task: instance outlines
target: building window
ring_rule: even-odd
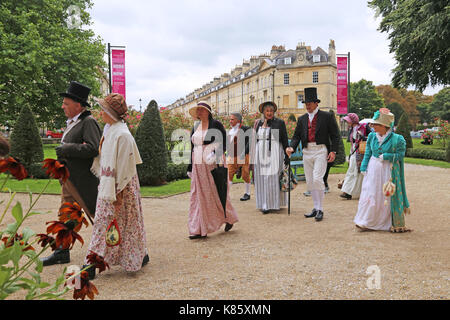
[[[285,85],[289,84],[289,73],[285,73],[287,74],[284,74],[284,83]]]
[[[313,78],[312,76],[313,83],[317,83],[319,82],[318,71],[314,71],[313,74]]]
[[[320,55],[313,55],[313,62],[315,63],[320,62]]]
[[[298,100],[297,107],[300,109],[304,108],[303,107],[303,94],[298,94]]]
[[[284,59],[284,64],[291,64],[291,57],[288,57]]]

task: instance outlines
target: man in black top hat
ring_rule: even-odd
[[[102,135],[100,128],[96,120],[92,117],[91,112],[86,108],[91,106],[87,101],[91,88],[72,80],[66,93],[59,93],[63,98],[62,108],[67,118],[67,126],[62,137],[60,146],[56,147],[56,153],[59,161],[65,164],[69,171],[70,175],[69,179],[64,183],[61,182],[62,188],[61,203],[68,202],[77,202],[83,209],[86,214],[93,219],[95,211],[99,180],[90,170],[94,159],[98,154],[100,139]],[[70,262],[70,253],[68,249],[57,249],[48,257],[42,259],[44,266],[60,263],[66,263]]]
[[[305,88],[305,98],[304,102],[307,110],[307,113],[299,117],[295,131],[289,147],[286,148],[286,153],[290,156],[297,147],[300,141],[302,142],[304,168],[307,186],[311,193],[314,204],[314,210],[309,214],[305,214],[305,218],[314,217],[316,221],[321,221],[323,217],[323,209],[322,204],[325,186],[323,179],[327,169],[327,163],[333,162],[338,149],[339,135],[337,124],[331,113],[319,110],[318,105],[320,101],[317,97],[317,88]]]

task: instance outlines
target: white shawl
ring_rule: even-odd
[[[137,172],[136,165],[143,163],[135,141],[128,129],[127,125],[123,121],[119,121],[106,128],[108,132],[104,131],[103,140],[100,154],[94,160],[91,170],[100,180],[97,198],[109,201],[116,201],[116,194],[120,193],[131,180]]]

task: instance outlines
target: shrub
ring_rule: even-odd
[[[168,156],[160,114],[156,101],[152,100],[149,104],[142,118],[139,126],[136,132],[135,138],[143,163],[137,167],[140,182],[144,185],[160,185],[164,183],[167,175],[167,168]]]
[[[188,178],[187,173],[187,169],[188,165],[186,164],[175,164],[170,162],[167,166],[167,177],[166,179],[168,182],[171,181]]]
[[[413,144],[412,139],[410,134],[411,128],[409,124],[408,114],[405,111],[400,118],[396,131],[396,133],[402,135],[404,138],[406,142],[406,147],[409,148],[413,148]]]
[[[406,152],[406,157],[418,158],[429,159],[444,161],[450,161],[448,160],[447,159],[447,155],[448,151],[436,149],[426,149],[418,148],[412,149],[414,148],[408,148]]]
[[[342,139],[340,137],[339,141],[338,152],[336,153],[336,157],[334,163],[334,165],[338,165],[343,164],[346,162],[346,157],[344,144]]]
[[[32,163],[28,168],[28,173],[30,177],[30,178],[39,179],[49,179],[49,177],[46,173],[46,170],[42,168],[42,163]]]
[[[297,119],[294,114],[290,114],[288,118],[288,121],[296,122],[297,120]]]
[[[446,151],[446,161],[449,162],[450,162],[450,144],[447,144]]]
[[[172,150],[178,141],[176,140],[172,141],[172,135],[175,130],[180,129],[185,129],[190,131],[193,126],[193,120],[191,116],[187,116],[181,112],[172,113],[168,110],[167,110],[160,113],[161,120],[163,125],[164,137],[169,152]]]
[[[39,132],[34,116],[31,110],[28,106],[24,106],[21,111],[16,121],[16,123],[10,137],[10,147],[11,145],[10,155],[20,160],[27,170],[29,170],[30,166],[35,163],[41,163],[44,157],[42,141]]]

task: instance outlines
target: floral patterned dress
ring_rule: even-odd
[[[138,271],[142,266],[143,259],[146,254],[146,235],[144,227],[141,201],[139,180],[136,174],[123,190],[122,204],[116,207],[113,202],[100,199],[97,200],[96,213],[94,221],[94,229],[90,244],[88,249],[104,257],[105,261],[110,265],[120,265],[127,271]],[[121,237],[121,243],[113,247],[107,247],[105,237],[107,228],[114,218],[116,219]]]

